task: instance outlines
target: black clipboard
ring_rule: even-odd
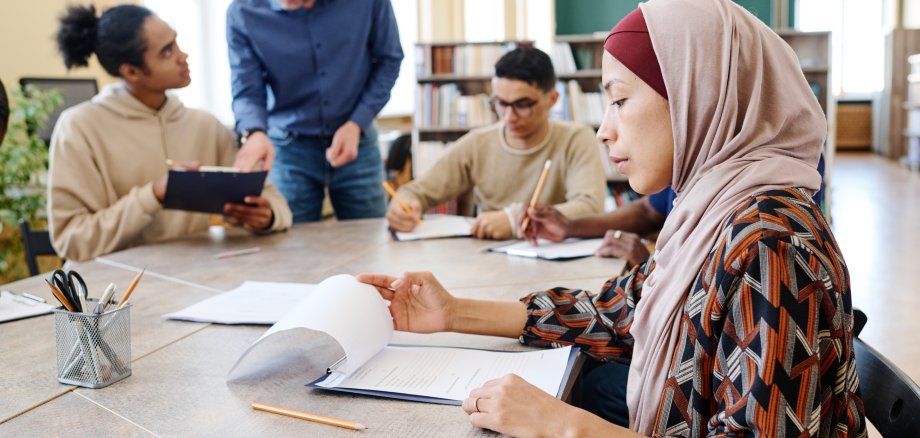
[[[242,172],[210,171],[195,171],[170,169],[164,203],[164,208],[211,213],[222,213],[225,203],[244,203],[245,196],[260,196],[262,192],[268,171]]]

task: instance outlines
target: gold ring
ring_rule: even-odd
[[[616,230],[613,235],[613,238],[616,239],[620,239],[620,238],[622,234],[621,230]]]
[[[479,397],[475,397],[477,398],[474,398],[474,412],[478,413],[481,412],[478,407],[478,402],[480,398]]]

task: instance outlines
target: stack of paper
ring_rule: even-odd
[[[528,241],[523,241],[512,244],[489,248],[489,251],[496,252],[505,253],[509,255],[554,260],[561,260],[578,258],[592,256],[596,250],[600,247],[603,241],[603,238],[589,239],[581,239],[572,238],[556,243],[542,239],[538,239],[536,247]]]
[[[0,322],[10,321],[51,313],[54,306],[33,300],[12,292],[4,290],[0,292]]]
[[[286,313],[311,293],[315,284],[262,282],[246,281],[238,288],[210,298],[176,312],[164,315],[165,318],[201,322],[211,322],[225,324],[274,324]]]
[[[427,215],[423,219],[412,232],[394,232],[394,236],[397,240],[404,241],[456,237],[467,237],[471,235],[472,218],[452,215]]]

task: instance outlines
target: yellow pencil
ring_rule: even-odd
[[[542,171],[536,188],[534,192],[530,201],[528,209],[534,208],[544,186],[549,170],[551,166],[551,160],[547,159],[545,163]],[[525,217],[522,223],[521,228],[521,233],[525,232],[527,227],[529,224],[529,219],[530,219],[525,210]]]
[[[405,212],[411,216],[413,211],[411,206],[400,197],[397,193],[387,181],[383,181],[382,185],[391,197],[397,201]],[[421,219],[416,219],[417,223],[422,223]]]
[[[116,308],[120,308],[125,305],[138,284],[145,271],[144,267],[135,277],[132,282],[129,286],[124,295],[118,303]]]
[[[45,279],[46,283],[48,284],[51,289],[52,293],[55,297],[67,310],[71,312],[76,312],[69,301],[59,289],[52,283],[49,280]]]
[[[359,423],[313,414],[306,413],[284,408],[264,404],[257,402],[252,402],[252,408],[254,409],[305,420],[339,427],[354,430],[366,430],[365,426]]]

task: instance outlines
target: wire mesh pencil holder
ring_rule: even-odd
[[[63,308],[54,309],[55,317],[58,382],[90,388],[102,388],[131,375],[130,314],[130,303],[120,308],[114,308],[99,314],[70,312]],[[87,299],[87,306],[90,310],[96,308],[97,299]]]

